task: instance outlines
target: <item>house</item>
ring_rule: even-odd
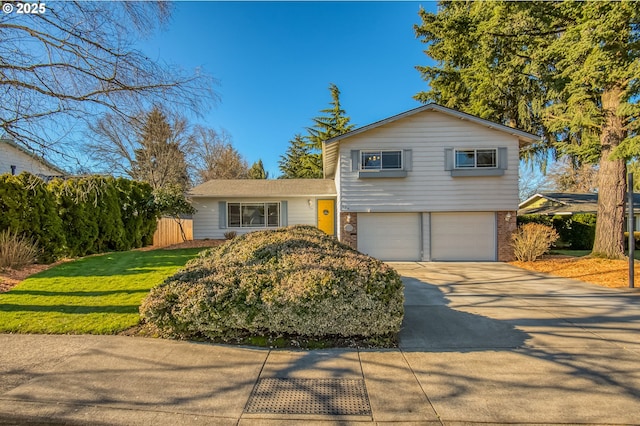
[[[335,234],[335,213],[336,189],[333,181],[325,179],[284,179],[274,180],[252,179],[222,180],[209,180],[188,192],[196,212],[193,217],[193,231],[194,239],[223,239],[225,233],[231,231],[241,234],[261,229],[266,229],[299,224],[306,224],[316,226],[331,235]]]
[[[54,177],[67,175],[64,171],[50,163],[44,159],[29,151],[20,146],[11,140],[7,139],[0,139],[0,174],[8,174],[16,175],[26,171],[47,180]]]
[[[193,189],[190,194],[198,212],[194,216],[194,238],[218,238],[227,230],[242,231],[298,223],[315,225],[362,252],[384,260],[407,261],[506,261],[512,258],[511,235],[515,228],[518,203],[518,166],[520,146],[538,140],[537,136],[435,104],[427,104],[323,142],[324,179],[316,180],[210,181]],[[269,219],[276,211],[277,219]],[[257,222],[251,222],[255,213]]]
[[[581,213],[586,213],[597,214],[598,193],[592,193],[549,192],[544,193],[538,193],[530,197],[519,205],[518,212],[518,216],[527,215],[568,216]],[[635,230],[640,229],[640,194],[634,194],[634,206]],[[628,224],[625,219],[625,226]]]

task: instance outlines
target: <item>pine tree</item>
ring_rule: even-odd
[[[623,237],[625,177],[625,159],[640,155],[639,117],[640,39],[640,8],[632,1],[610,2],[591,1],[577,2],[445,2],[434,15],[421,10],[422,24],[416,27],[416,34],[429,44],[425,52],[439,63],[433,67],[417,67],[432,89],[417,94],[416,98],[422,101],[431,100],[488,119],[542,135],[542,143],[525,149],[522,154],[527,159],[536,154],[545,159],[549,150],[580,164],[596,163],[599,169],[599,204],[594,253],[605,257],[616,258],[623,256]]]

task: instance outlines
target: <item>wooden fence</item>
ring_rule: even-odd
[[[153,237],[153,247],[164,247],[175,244],[182,243],[183,239],[178,223],[172,218],[159,218],[157,229]],[[182,219],[181,222],[187,241],[193,240],[193,223],[192,219]]]

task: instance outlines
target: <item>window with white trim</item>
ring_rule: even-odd
[[[251,228],[274,227],[278,227],[280,223],[280,203],[227,203],[227,225],[231,228]]]
[[[490,149],[459,149],[455,150],[455,168],[458,169],[492,168],[498,168],[497,159],[497,148],[492,148]]]
[[[403,155],[401,150],[380,150],[376,151],[360,151],[361,156],[360,169],[363,170],[402,170],[403,167],[402,160]]]

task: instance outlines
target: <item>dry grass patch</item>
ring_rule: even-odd
[[[515,261],[509,263],[515,266],[532,271],[547,273],[552,275],[574,279],[610,288],[628,288],[628,260],[610,260],[598,258],[584,257],[554,256],[545,256],[538,261],[528,262]],[[640,288],[640,263],[636,260],[635,273],[635,278],[636,286]]]

